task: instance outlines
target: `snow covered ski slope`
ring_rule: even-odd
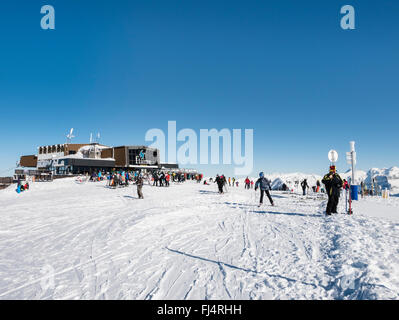
[[[29,191],[18,194],[11,188],[0,191],[0,299],[399,299],[399,198],[384,200],[367,199],[354,203],[354,216],[339,214],[328,217],[324,215],[325,200],[275,192],[271,192],[277,207],[265,205],[258,209],[254,190],[244,190],[244,186],[229,189],[229,193],[218,195],[216,185],[205,186],[191,182],[183,184],[172,184],[170,188],[143,186],[144,200],[138,200],[135,187],[110,190],[103,182],[76,184],[73,179],[63,179],[50,183],[32,184]],[[345,205],[341,200],[340,209],[342,213]]]

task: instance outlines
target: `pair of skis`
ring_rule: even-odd
[[[352,200],[350,187],[349,183],[347,186],[345,196],[346,194],[346,211],[349,215],[353,214],[352,205]],[[349,193],[349,198],[348,196]]]

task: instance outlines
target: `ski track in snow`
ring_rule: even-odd
[[[11,187],[0,192],[0,299],[238,299],[399,299],[399,220],[368,216],[358,212],[351,216],[340,214],[327,217],[323,213],[327,201],[316,197],[272,192],[276,207],[265,205],[258,207],[253,190],[246,190],[242,187],[228,189],[227,193],[218,195],[216,185],[206,186],[192,182],[173,184],[168,188],[144,187],[145,200],[137,200],[135,186],[113,190],[106,188],[104,183],[76,184],[73,179],[64,179],[50,183],[32,184],[31,190],[18,196]],[[341,200],[339,211],[343,213],[345,204]]]

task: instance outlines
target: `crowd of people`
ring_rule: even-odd
[[[23,184],[20,178],[18,178],[17,185],[17,190],[16,188],[17,193],[19,193],[29,190],[29,183],[27,181],[24,183]]]
[[[230,187],[239,187],[239,181],[234,178],[229,177],[228,179],[223,175],[219,176],[218,174],[213,182],[218,184],[219,193],[224,193],[225,187],[227,187],[227,183]],[[245,187],[246,189],[250,189],[252,185],[253,188],[253,181],[250,181],[248,177],[247,177],[245,181]],[[212,178],[210,179],[211,183],[213,181]]]
[[[107,180],[106,186],[109,188],[116,188],[127,187],[132,184],[137,186],[137,192],[139,199],[144,199],[142,188],[146,181],[148,185],[156,187],[169,187],[171,182],[178,183],[182,183],[188,180],[193,180],[200,184],[203,179],[203,174],[198,174],[178,172],[173,172],[162,170],[143,172],[138,170],[134,171],[120,170],[115,170],[110,172],[96,171],[92,172],[89,177],[88,174],[84,179],[81,177],[76,178],[76,182],[81,183],[87,181],[95,182]]]

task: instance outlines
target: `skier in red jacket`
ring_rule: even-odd
[[[248,177],[245,179],[245,189],[250,189],[250,181]]]

